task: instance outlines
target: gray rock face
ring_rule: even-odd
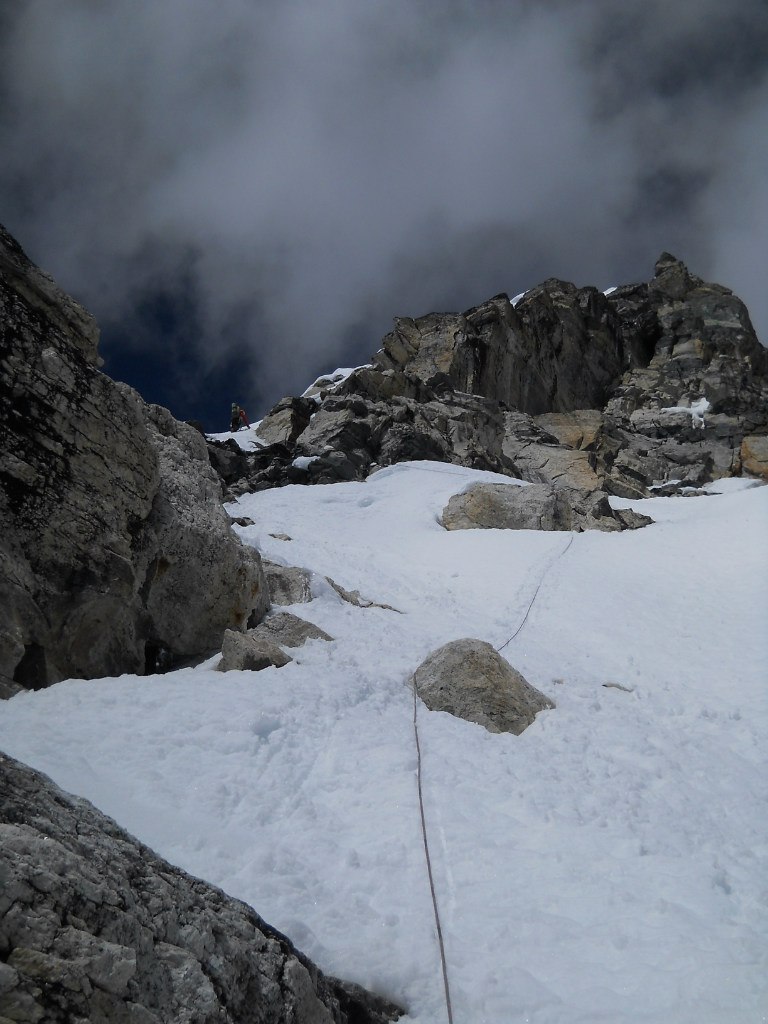
[[[401,1015],[399,1009],[359,988],[327,977],[249,907],[162,860],[85,801],[68,796],[44,776],[4,755],[0,757],[0,1019],[30,1024],[81,1021],[151,1024],[170,1021],[203,1024],[250,1021],[256,1024],[382,1024]]]
[[[259,423],[258,436],[268,444],[293,442],[309,425],[312,414],[317,408],[316,403],[309,399],[301,398],[285,398]]]
[[[652,522],[651,518],[629,511],[616,511],[612,509],[604,492],[588,491],[542,484],[524,486],[478,483],[459,494],[452,496],[442,514],[442,525],[448,530],[473,529],[477,528],[494,529],[565,531],[581,532],[588,529],[594,529],[611,532],[648,525]]]
[[[612,307],[595,288],[577,289],[572,285],[553,279],[528,292],[515,309],[504,294],[462,314],[432,314],[415,320],[397,318],[395,330],[384,338],[381,351],[375,358],[377,365],[402,369],[426,382],[443,374],[455,390],[474,393],[531,414],[602,406],[609,389],[631,361],[631,353],[626,353]]]
[[[463,313],[434,313],[416,319],[399,318],[370,365],[316,393],[313,417],[304,428],[307,399],[282,401],[266,419],[276,444],[248,458],[239,487],[254,489],[292,483],[324,483],[365,478],[375,467],[407,460],[431,459],[491,470],[535,483],[549,483],[631,497],[648,496],[650,486],[675,481],[686,487],[742,472],[767,478],[762,440],[768,435],[768,356],[756,338],[745,307],[728,289],[700,281],[673,257],[663,253],[650,283],[618,288],[608,295],[552,279],[526,293],[514,308],[503,294]],[[292,465],[295,455],[314,457],[304,471]]]
[[[447,643],[430,654],[414,673],[411,682],[420,698],[430,710],[443,711],[483,726],[490,732],[509,732],[519,735],[534,721],[537,712],[555,707],[551,700],[533,687],[488,643],[476,639],[466,638]]]
[[[219,646],[224,629],[256,624],[269,605],[259,554],[240,545],[220,504],[221,482],[210,467],[205,440],[192,426],[176,422],[165,409],[146,405],[129,387],[112,382],[97,370],[97,329],[92,319],[30,263],[10,236],[0,230],[0,513],[4,526],[0,543],[0,694],[5,697],[22,688],[39,688],[67,677],[95,677],[155,669],[160,664],[203,656]]]
[[[741,445],[747,436],[766,433],[768,420],[768,351],[758,343],[744,304],[725,287],[704,282],[668,253],[661,256],[650,284],[619,288],[609,296],[626,336],[642,327],[648,346],[648,360],[624,374],[605,406],[600,438],[594,447],[597,471],[604,477],[605,488],[626,498],[646,494],[648,485],[673,480],[692,486],[742,472]]]

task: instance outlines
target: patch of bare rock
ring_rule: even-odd
[[[87,802],[65,794],[45,776],[0,753],[0,1020],[29,1024],[68,1024],[75,1021],[101,1021],[107,1024],[214,1024],[384,1024],[402,1015],[400,1008],[358,987],[327,976],[245,904],[163,860]]]

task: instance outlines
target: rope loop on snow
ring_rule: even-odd
[[[453,1024],[453,1017],[447,966],[444,943],[432,868],[427,832],[424,805],[422,779],[422,760],[417,717],[417,696],[416,683],[414,679],[413,684],[413,722],[417,756],[417,783],[422,837],[436,928],[443,981],[448,1024]]]

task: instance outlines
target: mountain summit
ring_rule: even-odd
[[[768,354],[758,341],[743,303],[727,288],[695,278],[680,261],[666,253],[659,258],[650,282],[601,291],[551,279],[511,301],[503,294],[460,314],[430,314],[416,319],[399,318],[368,366],[320,380],[302,397],[282,399],[266,416],[256,432],[266,446],[244,458],[213,454],[213,461],[234,493],[290,482],[312,483],[365,478],[373,469],[408,459],[433,459],[497,472],[533,482],[600,490],[623,497],[646,497],[653,488],[686,488],[744,472],[768,479]]]

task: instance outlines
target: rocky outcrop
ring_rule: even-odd
[[[626,497],[644,495],[650,484],[676,480],[683,486],[692,486],[725,476],[738,475],[744,470],[740,456],[742,441],[751,435],[765,433],[768,426],[768,352],[758,343],[745,306],[728,288],[704,282],[668,253],[657,261],[655,277],[647,284],[617,288],[610,296],[625,335],[640,334],[653,341],[646,364],[631,368],[615,387],[605,407],[600,435],[594,446],[596,470],[604,477],[606,489]]]
[[[631,360],[631,353],[625,351],[612,306],[595,288],[576,289],[573,285],[552,279],[527,293],[516,308],[504,294],[462,314],[431,314],[417,319],[397,318],[395,330],[385,337],[374,362],[383,368],[400,369],[427,382],[442,374],[456,391],[480,395],[531,414],[601,406],[610,388]]]
[[[430,654],[415,671],[410,681],[418,696],[430,710],[443,711],[481,725],[491,732],[509,732],[519,735],[533,722],[537,713],[555,706],[551,700],[533,687],[488,643],[476,639],[466,638],[447,643]]]
[[[21,688],[39,688],[67,677],[89,678],[158,669],[218,650],[224,630],[257,623],[268,607],[267,589],[257,552],[240,545],[221,506],[221,483],[211,468],[204,438],[191,426],[175,421],[165,409],[146,405],[134,391],[105,377],[98,369],[97,329],[93,319],[29,261],[15,242],[0,229],[0,425],[0,513],[4,526],[0,542],[0,695],[7,696]]]
[[[333,637],[313,623],[286,611],[269,615],[252,633],[272,639],[277,644],[282,647],[298,648],[302,646],[309,640],[332,641]]]
[[[746,308],[728,289],[701,281],[672,256],[662,254],[650,283],[615,288],[607,294],[552,279],[526,293],[514,306],[503,294],[463,313],[434,313],[416,319],[399,318],[370,365],[323,381],[310,398],[283,400],[265,419],[270,445],[245,459],[239,480],[227,479],[233,493],[292,483],[321,483],[363,479],[377,467],[401,461],[431,459],[499,472],[533,482],[604,491],[626,497],[647,496],[652,485],[693,486],[724,476],[748,473],[763,477],[762,447],[768,434],[768,360],[753,331]]]
[[[217,666],[218,671],[225,672],[236,670],[258,672],[270,667],[281,668],[293,661],[273,639],[262,634],[255,635],[250,631],[242,633],[226,629],[222,644],[222,656]]]
[[[289,940],[263,921],[251,908],[164,861],[85,801],[68,796],[42,775],[0,753],[0,1019],[32,1024],[40,1022],[102,1021],[123,1024],[158,1024],[171,1021],[204,1024],[250,1021],[260,1024],[383,1024],[402,1015],[397,1008],[357,987],[323,975]]]
[[[283,667],[293,659],[283,649],[301,647],[309,640],[330,641],[334,638],[314,624],[288,612],[281,612],[269,616],[258,626],[241,634],[230,630],[225,632],[222,648],[222,658],[218,665],[220,671],[242,670],[259,671],[268,667]]]
[[[457,530],[481,528],[490,529],[565,531],[581,532],[592,529],[610,532],[639,528],[653,522],[650,518],[629,510],[616,511],[612,508],[605,493],[541,484],[525,486],[500,484],[478,483],[451,497],[442,514],[441,521],[446,530]]]

